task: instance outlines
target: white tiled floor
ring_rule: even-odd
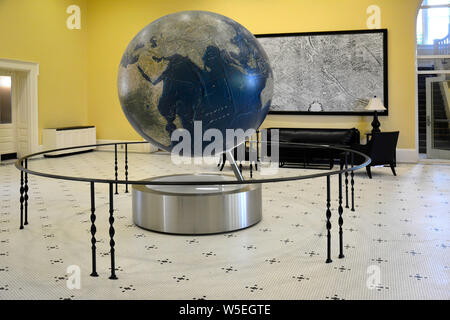
[[[450,165],[399,165],[397,177],[392,176],[389,168],[373,168],[374,179],[369,180],[363,171],[356,174],[356,212],[344,211],[345,259],[338,259],[338,237],[336,195],[333,191],[332,264],[325,264],[326,247],[325,226],[325,178],[284,183],[266,184],[263,188],[263,220],[254,227],[233,233],[204,236],[175,236],[150,232],[135,227],[131,220],[131,197],[120,188],[120,194],[115,196],[117,281],[109,280],[108,193],[105,185],[97,187],[98,278],[90,278],[90,234],[89,185],[85,183],[53,180],[30,176],[30,224],[23,230],[19,231],[19,171],[12,165],[0,165],[0,299],[67,299],[353,299],[450,299],[450,224]],[[75,175],[113,178],[113,153],[95,152],[70,157],[30,161],[30,168]],[[167,162],[167,157],[155,154],[130,154],[130,180],[185,171]],[[69,290],[66,285],[66,268],[74,264],[81,268],[81,290]],[[382,282],[374,289],[369,289],[367,284],[379,272]],[[297,170],[284,170],[282,174],[305,173]],[[337,187],[337,177],[332,177],[332,186]],[[120,158],[119,168],[124,168]]]

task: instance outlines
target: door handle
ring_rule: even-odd
[[[426,119],[426,124],[427,126],[431,126],[431,121],[430,116],[427,116]]]

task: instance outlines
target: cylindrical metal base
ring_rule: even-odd
[[[227,232],[248,227],[260,221],[262,217],[262,204],[261,187],[258,183],[253,185],[190,185],[178,186],[132,185],[132,201],[133,221],[137,226],[154,231],[177,234],[205,234]],[[213,174],[186,174],[160,177],[147,180],[170,181],[214,181],[235,179],[235,177]]]

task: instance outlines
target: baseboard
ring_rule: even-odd
[[[420,160],[419,159],[418,153],[416,149],[397,149],[396,152],[396,159],[398,163],[416,163]]]
[[[149,143],[141,144],[132,144],[128,145],[128,152],[143,153],[150,153],[155,152],[159,149],[158,148]],[[113,140],[97,139],[97,144],[102,144],[120,142],[133,142],[130,140]],[[110,146],[105,146],[97,147],[97,150],[102,151],[114,151],[114,146],[112,145]],[[119,152],[123,152],[125,150],[125,146],[123,145],[118,145],[118,150]]]

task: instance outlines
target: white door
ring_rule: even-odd
[[[16,128],[16,114],[13,101],[12,86],[14,77],[12,73],[4,72],[0,72],[0,155],[3,156],[11,154],[17,153]]]

